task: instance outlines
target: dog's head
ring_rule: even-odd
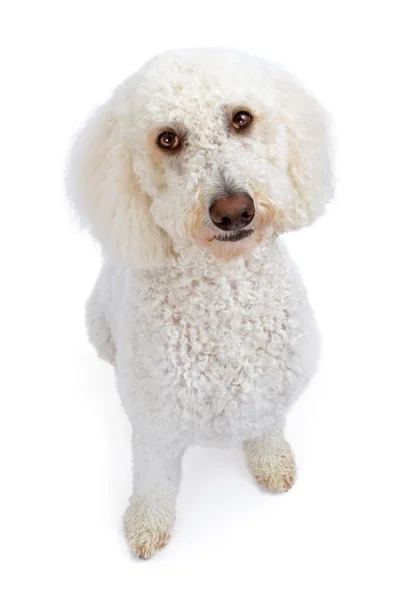
[[[138,268],[148,268],[165,264],[167,257],[194,243],[201,245],[221,259],[250,253],[267,235],[300,228],[310,223],[323,212],[325,204],[331,197],[333,185],[327,119],[322,109],[298,81],[280,69],[261,60],[238,52],[218,49],[170,51],[154,59],[116,89],[110,100],[97,110],[79,134],[73,147],[67,180],[68,192],[84,224],[100,242],[107,252]]]

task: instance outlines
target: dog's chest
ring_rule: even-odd
[[[165,357],[178,368],[202,368],[211,377],[214,370],[219,371],[219,367],[223,367],[223,372],[219,373],[218,380],[230,381],[239,368],[252,370],[265,359],[265,351],[284,341],[288,325],[288,309],[291,302],[290,291],[291,283],[283,266],[266,264],[255,260],[246,262],[242,260],[221,270],[212,265],[199,267],[183,265],[133,283],[134,288],[130,294],[133,299],[132,316],[133,326],[137,335],[142,338],[143,344],[161,348],[165,353]]]
[[[274,402],[279,402],[284,396],[288,371],[293,361],[293,343],[298,333],[293,328],[290,312],[293,301],[290,278],[285,265],[279,258],[273,264],[256,260],[242,261],[223,270],[207,267],[186,266],[134,282],[129,294],[132,304],[129,308],[132,326],[130,336],[134,366],[134,378],[142,396],[151,397],[152,408],[159,406],[166,418],[174,419],[178,422],[197,426],[206,435],[241,435],[237,427],[249,428],[251,421],[256,428],[275,410]]]
[[[284,308],[282,290],[264,287],[263,283],[250,277],[245,280],[241,279],[216,281],[204,279],[192,282],[187,288],[170,289],[160,307],[165,335],[164,339],[169,357],[174,357],[174,367],[182,373],[187,372],[197,376],[198,381],[224,387],[238,385],[247,378],[253,378],[258,369],[264,370],[268,360],[266,352],[276,344],[282,342],[286,317]]]

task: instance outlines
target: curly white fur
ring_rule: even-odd
[[[288,490],[295,481],[295,462],[283,434],[285,413],[313,376],[318,356],[318,334],[302,283],[277,234],[308,225],[323,212],[333,187],[327,120],[322,110],[300,83],[277,67],[232,50],[204,49],[169,52],[152,60],[115,90],[111,99],[96,111],[77,138],[73,148],[67,182],[69,194],[83,222],[103,246],[104,265],[86,309],[89,337],[101,356],[115,365],[119,392],[133,428],[134,468],[134,490],[125,518],[125,531],[130,544],[140,557],[149,557],[168,541],[173,525],[183,451],[191,444],[216,445],[243,443],[252,474],[260,483],[276,491]],[[239,242],[224,242],[215,238],[218,232],[208,216],[210,201],[223,188],[246,191],[254,200],[256,212],[250,236]],[[176,132],[183,142],[179,153],[163,152],[156,143],[159,133],[167,130]],[[254,119],[248,132],[238,134],[230,125],[233,114],[240,109],[250,112]]]

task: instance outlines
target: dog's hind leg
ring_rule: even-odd
[[[244,443],[244,449],[250,471],[258,482],[272,491],[281,492],[288,491],[294,484],[296,477],[296,467],[294,458],[290,447],[283,435],[283,426],[277,425],[266,431],[263,435],[259,437]]]
[[[96,349],[98,356],[114,365],[115,354],[116,350],[112,336],[108,312],[110,308],[111,283],[107,271],[107,267],[103,266],[92,292],[86,303],[86,324],[88,336],[90,341]]]

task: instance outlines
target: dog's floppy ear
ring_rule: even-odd
[[[142,190],[133,170],[133,154],[129,139],[131,113],[129,104],[116,96],[118,89],[113,97],[97,110],[78,134],[72,148],[66,177],[67,192],[81,220],[82,224],[100,243],[105,252],[116,260],[126,262],[136,268],[149,268],[164,264],[168,249],[168,237],[155,223],[151,214],[151,200]]]
[[[288,231],[298,229],[313,222],[317,217],[323,213],[327,202],[332,199],[334,186],[334,182],[329,121],[327,114],[312,96],[306,91],[301,83],[287,73],[277,79],[277,84],[281,118],[286,131],[288,155],[287,170],[290,186],[288,203],[283,210],[279,211],[278,226],[281,231]]]

